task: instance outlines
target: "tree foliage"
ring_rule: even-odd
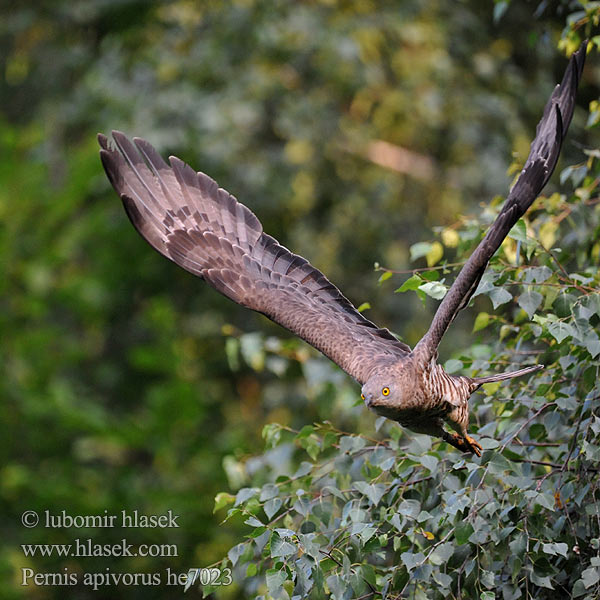
[[[485,452],[481,458],[461,457],[443,442],[405,432],[382,417],[376,420],[374,431],[361,435],[342,431],[330,421],[303,426],[299,431],[272,423],[263,429],[267,449],[285,454],[289,463],[283,474],[265,464],[236,495],[218,494],[215,510],[227,509],[227,519],[242,517],[250,529],[247,540],[230,549],[227,562],[260,598],[446,598],[597,598],[600,593],[600,508],[598,467],[600,456],[600,339],[597,332],[600,321],[600,205],[596,190],[600,171],[598,150],[589,150],[585,161],[563,170],[560,179],[566,191],[539,198],[526,217],[516,224],[474,294],[490,298],[474,302],[483,309],[475,316],[473,332],[479,339],[466,351],[452,353],[445,369],[476,375],[533,358],[546,368],[525,381],[489,384],[472,401],[472,421]],[[446,278],[453,270],[446,255],[456,249],[455,261],[464,261],[500,208],[502,198],[497,198],[479,219],[466,219],[453,229],[439,229],[437,240],[411,246],[411,259],[425,258],[428,266],[417,270],[396,290],[441,299],[447,290]],[[572,43],[578,37],[568,29],[564,39]],[[393,270],[383,269],[382,281],[392,278]]]
[[[508,366],[533,356],[546,368],[525,382],[487,384],[472,404],[473,426],[485,451],[481,459],[461,456],[443,442],[405,432],[399,426],[379,417],[371,434],[359,435],[341,431],[330,422],[307,425],[299,431],[273,424],[263,430],[267,448],[289,448],[290,474],[279,475],[265,466],[235,495],[217,495],[216,509],[228,507],[227,519],[243,516],[250,529],[248,539],[231,549],[227,557],[242,578],[265,573],[265,597],[355,598],[372,596],[430,598],[444,597],[513,598],[598,597],[600,525],[598,478],[600,419],[596,411],[600,397],[600,341],[597,330],[600,319],[599,255],[600,204],[594,193],[600,168],[595,150],[576,170],[566,169],[562,177],[580,184],[572,193],[539,198],[526,218],[519,222],[495,258],[476,295],[488,296],[491,312],[478,312],[473,329],[482,340],[446,361],[446,369],[475,375]],[[483,223],[471,220],[456,230],[458,237],[457,259],[463,258],[479,239]],[[497,213],[498,203],[487,212]],[[442,264],[434,272],[446,272]]]

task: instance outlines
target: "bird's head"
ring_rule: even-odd
[[[361,396],[368,408],[383,416],[389,416],[388,412],[403,408],[414,396],[415,378],[414,367],[411,360],[402,360],[384,368],[374,371],[363,385],[361,391]]]

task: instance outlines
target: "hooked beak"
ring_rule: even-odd
[[[372,394],[363,394],[364,396],[364,401],[368,408],[369,406],[369,409],[374,399]]]

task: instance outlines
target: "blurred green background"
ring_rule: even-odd
[[[236,491],[262,464],[245,458],[262,449],[261,428],[272,421],[296,427],[326,418],[351,431],[373,431],[373,418],[358,403],[358,389],[339,369],[262,317],[242,309],[152,251],[131,226],[102,169],[95,135],[115,128],[150,140],[164,155],[175,154],[210,175],[256,213],[268,233],[324,271],[357,306],[369,301],[367,316],[414,344],[426,329],[435,305],[392,293],[401,280],[396,277],[379,285],[374,263],[396,270],[410,269],[409,246],[433,238],[432,227],[452,227],[462,214],[480,214],[479,204],[507,191],[509,164],[525,158],[542,107],[567,62],[556,47],[570,10],[568,2],[397,1],[208,1],[59,0],[22,2],[0,9],[0,279],[1,391],[0,414],[0,598],[170,598],[183,592],[169,586],[83,586],[21,585],[23,567],[38,573],[131,572],[184,572],[220,561],[248,530],[239,522],[222,525],[212,506],[219,491]],[[24,510],[75,515],[138,513],[180,515],[178,529],[26,529],[20,522]],[[100,543],[177,544],[178,557],[135,558],[25,557],[20,544],[69,544],[77,537]],[[472,324],[465,318],[447,337],[441,356],[468,343]],[[585,141],[583,111],[576,112],[569,139]],[[581,148],[568,141],[563,152],[564,165],[581,159]],[[582,86],[578,103],[584,107],[594,97],[591,84]],[[285,469],[286,457],[273,452],[264,458]],[[237,597],[242,591],[234,585],[222,591],[222,597]],[[585,78],[593,81],[595,65],[587,64]],[[562,50],[575,49],[567,38]]]

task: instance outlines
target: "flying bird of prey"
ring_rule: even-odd
[[[570,60],[562,81],[554,90],[546,105],[526,162],[501,211],[459,274],[438,308],[428,331],[412,350],[386,329],[380,328],[360,314],[346,297],[317,269],[301,256],[294,254],[265,232],[256,216],[208,176],[193,169],[176,157],[170,157],[168,165],[148,142],[134,137],[133,143],[122,133],[113,131],[114,146],[103,134],[99,135],[102,162],[111,183],[121,198],[131,222],[146,241],[161,254],[204,280],[233,301],[263,314],[302,338],[336,363],[362,386],[362,397],[370,409],[415,431],[439,437],[460,450],[481,455],[481,445],[468,434],[468,398],[484,383],[504,380],[534,372],[542,367],[534,364],[516,371],[476,378],[449,375],[436,363],[438,346],[449,325],[472,296],[489,261],[513,226],[541,192],[555,168],[563,139],[572,118],[576,93],[586,54],[585,42]],[[455,430],[451,433],[444,428],[445,421]]]

